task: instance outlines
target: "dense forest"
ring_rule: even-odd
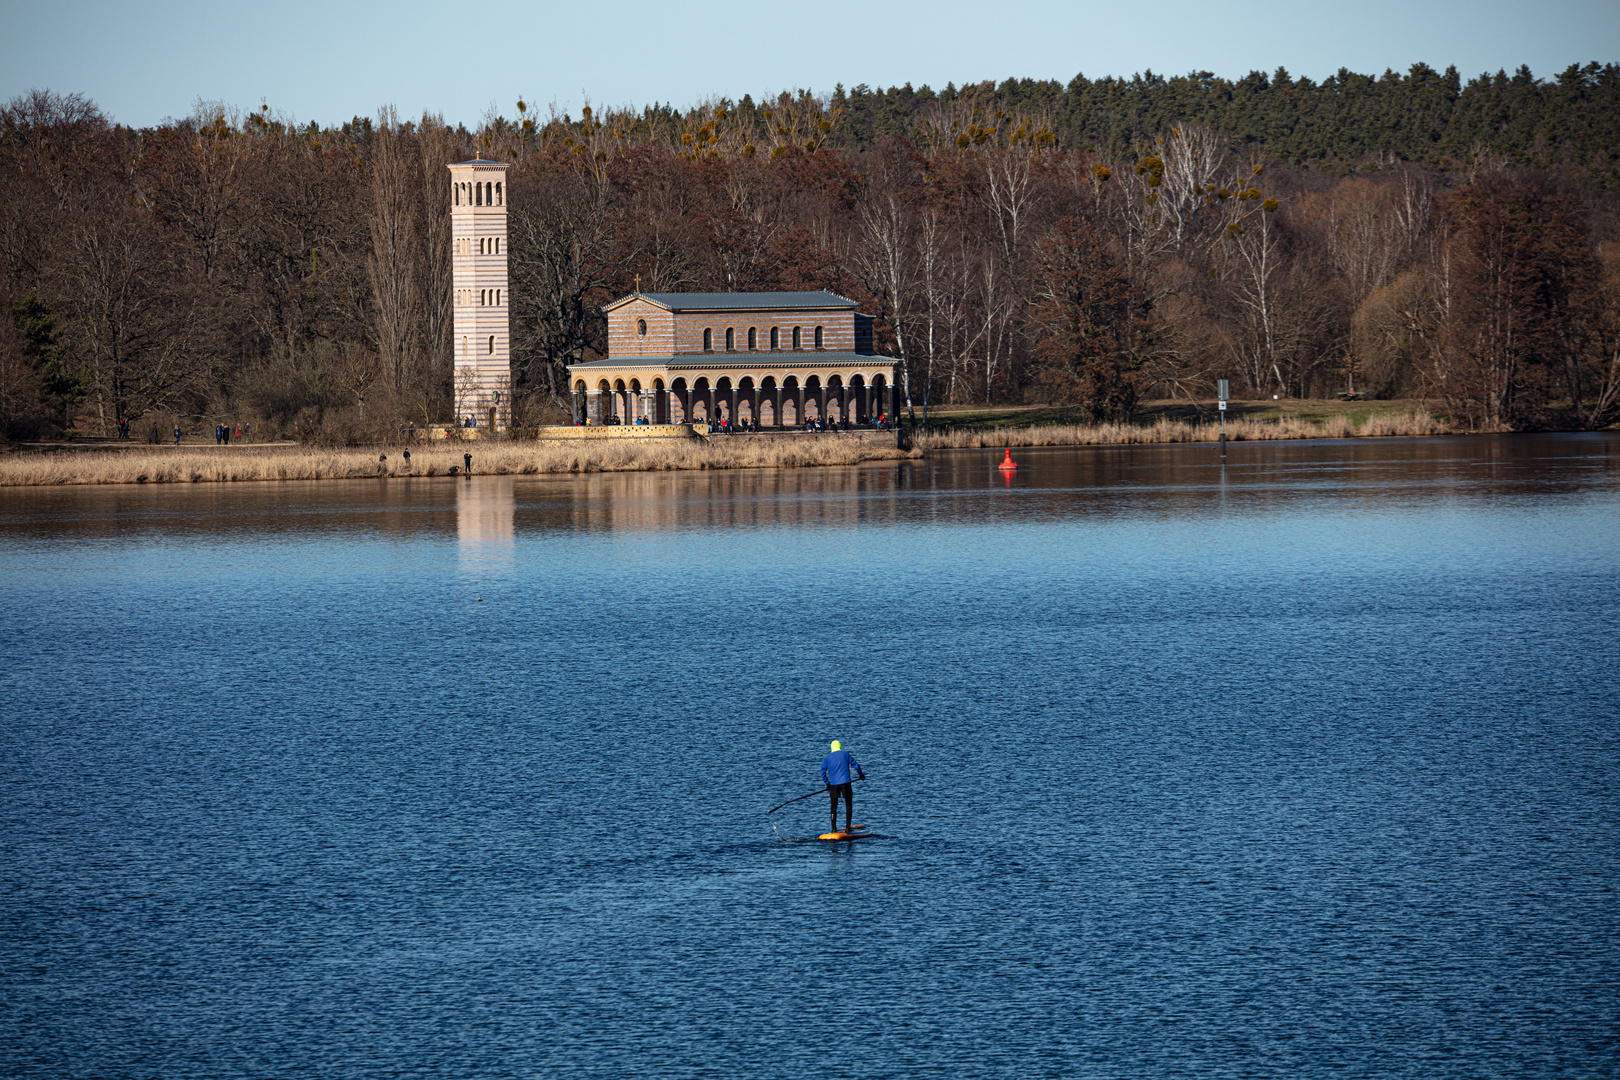
[[[1096,419],[1127,419],[1148,398],[1206,399],[1220,377],[1244,397],[1425,396],[1460,423],[1483,429],[1609,426],[1620,415],[1620,65],[1589,64],[1540,81],[1524,70],[1461,82],[1455,70],[1337,76],[1319,84],[1287,76],[1137,78],[852,90],[569,115],[524,104],[469,131],[431,116],[403,121],[389,108],[333,128],[202,103],[187,118],[144,130],[118,126],[82,96],[36,90],[0,110],[0,424],[9,438],[111,433],[118,419],[198,427],[226,420],[313,440],[365,440],[448,416],[451,374],[447,163],[481,154],[508,161],[515,412],[527,424],[563,415],[564,364],[601,355],[604,304],[633,286],[662,291],[827,288],[856,300],[876,318],[881,349],[903,360],[905,394],[917,412],[942,403],[1060,402]]]

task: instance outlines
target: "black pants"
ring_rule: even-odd
[[[847,783],[840,785],[827,785],[830,796],[830,808],[832,831],[837,831],[838,803],[841,796],[845,802],[846,812],[846,826],[853,826],[853,798],[852,783]]]

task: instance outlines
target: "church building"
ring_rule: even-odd
[[[897,359],[873,354],[872,318],[857,311],[857,303],[827,291],[718,293],[636,293],[607,305],[608,333],[607,358],[569,366],[575,421],[664,424],[731,421],[756,423],[761,429],[800,426],[808,420],[860,423],[898,411]]]

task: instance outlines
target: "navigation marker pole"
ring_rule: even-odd
[[[1225,463],[1227,438],[1224,427],[1224,422],[1229,392],[1229,380],[1220,378],[1217,382],[1218,402],[1218,407],[1220,419],[1220,454],[1223,465]]]

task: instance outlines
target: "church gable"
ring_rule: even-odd
[[[639,295],[633,295],[608,307],[608,355],[614,357],[670,356],[676,349],[675,316],[670,310]]]

